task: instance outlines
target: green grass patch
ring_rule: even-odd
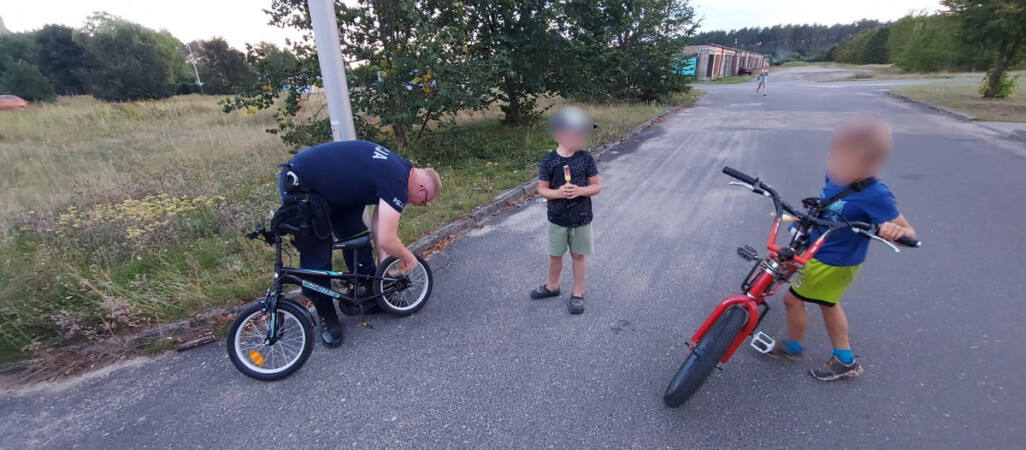
[[[1017,71],[1010,74],[1020,76],[1020,83],[1014,96],[1000,99],[983,99],[978,89],[983,81],[984,74],[956,74],[951,79],[929,83],[897,87],[894,91],[910,98],[967,114],[984,121],[1026,122],[1026,71]]]
[[[21,358],[26,348],[43,348],[94,339],[183,318],[212,307],[228,305],[257,296],[270,282],[272,252],[267,246],[241,237],[277,207],[276,166],[290,157],[288,148],[264,130],[275,125],[269,114],[222,114],[214,96],[185,96],[159,101],[107,104],[85,97],[66,98],[20,111],[0,112],[0,157],[7,163],[0,168],[0,355],[0,362]],[[554,146],[543,123],[513,129],[499,123],[497,108],[461,115],[455,127],[440,129],[401,154],[419,165],[436,167],[443,179],[443,194],[427,208],[409,207],[401,224],[400,235],[407,244],[459,217],[511,187],[536,177],[536,162]],[[599,124],[593,145],[615,138],[670,107],[697,102],[702,92],[697,90],[661,102],[582,105]],[[542,107],[568,104],[558,97],[540,100]]]
[[[738,75],[734,76],[723,77],[712,80],[697,81],[696,84],[739,84],[748,82],[754,79],[754,76],[744,75]]]

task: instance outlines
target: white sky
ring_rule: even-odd
[[[232,45],[241,49],[245,43],[255,43],[264,40],[280,44],[288,37],[298,37],[295,32],[267,25],[268,17],[262,10],[270,6],[270,0],[0,0],[0,14],[7,28],[15,32],[36,29],[48,23],[57,23],[77,27],[81,27],[87,17],[96,11],[105,11],[155,29],[166,29],[184,42],[221,35]],[[704,18],[702,30],[728,29],[794,23],[818,23],[823,24],[848,23],[863,18],[886,20],[896,19],[913,10],[936,10],[940,8],[938,0],[692,0],[700,17]]]
[[[692,0],[697,16],[704,19],[700,31],[726,30],[757,26],[765,27],[780,24],[817,24],[832,25],[838,23],[849,23],[865,18],[884,21],[897,19],[912,11],[927,10],[932,12],[941,9],[940,0]]]

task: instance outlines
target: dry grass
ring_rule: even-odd
[[[894,89],[898,93],[918,100],[971,115],[980,120],[989,121],[1026,122],[1026,71],[1018,71],[1011,74],[1020,76],[1019,85],[1016,90],[1016,94],[1010,97],[1002,99],[983,99],[978,91],[983,79],[983,74],[977,73],[971,74],[967,73],[954,75],[952,79],[925,84],[905,86]]]
[[[184,317],[205,309],[254,297],[267,285],[271,254],[266,247],[240,237],[255,222],[263,221],[278,202],[274,182],[278,164],[289,158],[288,148],[264,130],[274,124],[268,114],[222,113],[215,97],[187,96],[152,102],[106,104],[86,97],[66,98],[18,112],[0,112],[0,156],[6,163],[0,170],[0,318],[0,362],[63,343],[99,339],[126,330]],[[409,208],[400,231],[406,243],[466,213],[500,192],[535,176],[535,164],[553,144],[543,126],[511,128],[498,124],[496,108],[460,116],[458,127],[442,130],[403,154],[419,165],[436,166],[446,183],[442,196],[428,208]],[[601,126],[595,135],[596,143],[616,137],[671,106],[667,103],[584,105]],[[698,92],[672,99],[671,104],[694,103]],[[561,98],[545,98],[541,105],[557,107],[566,104]]]

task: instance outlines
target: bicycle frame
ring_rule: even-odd
[[[719,362],[726,363],[743,343],[747,336],[753,333],[765,314],[759,314],[759,307],[764,305],[768,313],[769,305],[765,303],[765,298],[774,295],[777,287],[784,284],[814,256],[834,229],[830,229],[823,233],[810,245],[806,247],[801,241],[808,236],[810,224],[798,224],[797,231],[788,246],[784,248],[790,257],[781,258],[781,247],[776,245],[783,215],[783,209],[779,201],[775,201],[776,212],[766,244],[769,254],[756,264],[743,286],[744,293],[729,297],[720,303],[691,337],[691,342],[697,344],[727,309],[735,305],[743,305],[749,313],[749,320]]]
[[[263,234],[265,240],[272,244],[275,249],[274,284],[263,300],[271,318],[268,337],[272,342],[277,339],[277,329],[280,325],[281,318],[277,316],[277,303],[282,300],[282,286],[288,284],[300,286],[328,296],[340,301],[344,301],[357,305],[376,297],[376,295],[361,297],[359,287],[360,281],[388,281],[400,283],[383,291],[380,295],[387,295],[404,289],[399,278],[382,277],[326,270],[320,270],[285,267],[282,261],[282,236]],[[338,279],[354,287],[352,291],[354,295],[350,296],[319,284],[306,278],[315,276],[321,278]]]
[[[315,277],[341,280],[349,285],[357,285],[362,281],[390,281],[394,282],[401,281],[397,278],[381,277],[373,275],[363,275],[356,273],[341,272],[326,270],[303,269],[284,266],[281,260],[281,238],[276,236],[275,245],[276,252],[275,275],[275,291],[280,292],[282,285],[289,284],[296,285],[310,289],[338,300],[346,301],[356,304],[376,296],[361,297],[358,289],[354,289],[354,296],[350,296],[314,282],[306,277]],[[403,289],[401,288],[392,287],[382,292],[385,296]]]

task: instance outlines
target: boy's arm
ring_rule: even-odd
[[[546,180],[539,180],[538,194],[545,199],[552,200],[566,198],[566,196],[558,190],[550,188],[550,181]]]
[[[588,185],[584,186],[577,186],[574,192],[570,198],[583,197],[590,197],[598,194],[601,190],[600,179],[600,175],[595,175],[588,178]]]
[[[891,241],[895,241],[903,236],[916,237],[915,231],[904,216],[899,214],[899,216],[893,220],[882,224],[878,230],[877,235],[882,238]]]

